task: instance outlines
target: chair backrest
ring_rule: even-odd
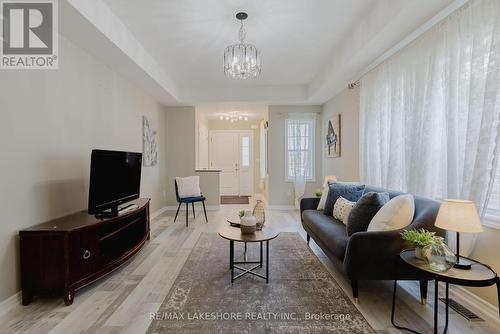
[[[199,183],[199,176],[189,176],[187,177],[176,177],[174,181],[177,201],[179,202],[181,198],[196,197],[201,196],[201,193]]]

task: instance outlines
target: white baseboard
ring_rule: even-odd
[[[488,322],[492,324],[496,324],[497,328],[500,328],[499,310],[498,308],[481,298],[471,292],[463,287],[459,286],[452,286],[450,289],[450,293],[451,297],[457,301],[482,317]]]
[[[220,205],[206,205],[206,210],[209,211],[216,211],[220,210]],[[178,205],[176,206],[168,206],[164,207],[165,211],[176,211],[178,207]],[[197,208],[197,210],[202,210],[201,206],[200,208]],[[182,211],[182,208],[181,209]]]
[[[267,208],[271,210],[285,210],[289,211],[290,210],[298,210],[292,205],[268,205]]]
[[[0,302],[0,317],[2,316],[11,310],[15,307],[20,305],[21,303],[21,293],[20,291],[15,294]]]

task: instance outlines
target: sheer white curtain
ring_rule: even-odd
[[[300,198],[304,195],[306,186],[306,181],[312,178],[312,153],[313,128],[314,120],[297,118],[295,119],[287,119],[287,162],[288,166],[287,168],[288,178],[294,183],[295,205],[296,209],[300,207]]]
[[[500,0],[473,0],[440,23],[390,59],[367,74],[361,81],[360,148],[361,173],[363,181],[369,184],[407,191],[417,194],[437,198],[459,198],[474,200],[483,216],[493,184],[500,147]]]

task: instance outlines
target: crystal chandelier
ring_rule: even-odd
[[[252,44],[245,44],[246,33],[242,22],[248,17],[248,13],[240,12],[236,14],[236,18],[240,21],[241,24],[239,32],[239,43],[228,46],[224,52],[224,71],[225,75],[234,78],[244,79],[251,78],[255,78],[261,73],[261,55],[259,50]]]

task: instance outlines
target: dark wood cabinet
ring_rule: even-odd
[[[29,304],[35,295],[63,295],[66,305],[70,305],[73,301],[75,291],[105,275],[122,264],[139,251],[149,237],[150,229],[150,218],[149,199],[138,199],[129,203],[136,204],[136,208],[113,218],[99,219],[84,212],[74,214],[28,228],[19,232],[20,240],[22,300],[23,305]]]

